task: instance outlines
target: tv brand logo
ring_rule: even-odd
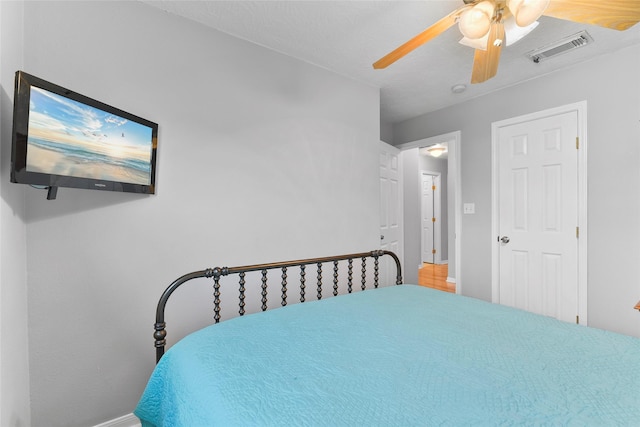
[[[95,184],[94,185],[94,186],[99,187],[103,187],[103,188],[107,186],[104,184],[97,183]]]

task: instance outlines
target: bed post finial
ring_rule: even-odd
[[[155,331],[153,335],[155,340],[156,354],[156,364],[163,355],[166,343],[166,322],[160,322],[154,324]]]
[[[394,252],[385,250],[375,250],[371,252],[371,256],[377,259],[377,257],[382,256],[386,254],[392,257],[396,265],[396,285],[400,285],[403,283],[401,266],[400,261],[396,254]]]

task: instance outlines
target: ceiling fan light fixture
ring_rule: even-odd
[[[521,27],[527,27],[539,19],[547,8],[551,0],[507,0],[507,6],[511,12],[515,17],[517,25]]]
[[[459,21],[459,29],[464,36],[470,39],[478,39],[488,34],[495,9],[495,4],[489,0],[485,0],[475,5],[461,14]]]
[[[510,46],[522,39],[540,24],[536,21],[525,27],[518,26],[514,16],[510,14],[507,18],[503,19],[505,34],[505,40],[503,41],[503,45]],[[471,39],[464,37],[458,42],[461,44],[475,49],[486,50],[488,41],[488,32],[484,37],[477,39]]]

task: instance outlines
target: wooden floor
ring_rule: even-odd
[[[437,265],[435,264],[424,263],[422,268],[418,269],[418,284],[422,286],[428,287],[448,292],[455,293],[455,283],[448,283],[446,279],[448,275],[448,264]]]

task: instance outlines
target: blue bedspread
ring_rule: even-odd
[[[595,426],[638,425],[640,421],[640,339],[566,323],[510,308],[416,286],[402,285],[356,293],[316,302],[308,302],[230,320],[194,332],[169,349],[153,373],[135,412],[145,426],[379,426],[556,425]]]

